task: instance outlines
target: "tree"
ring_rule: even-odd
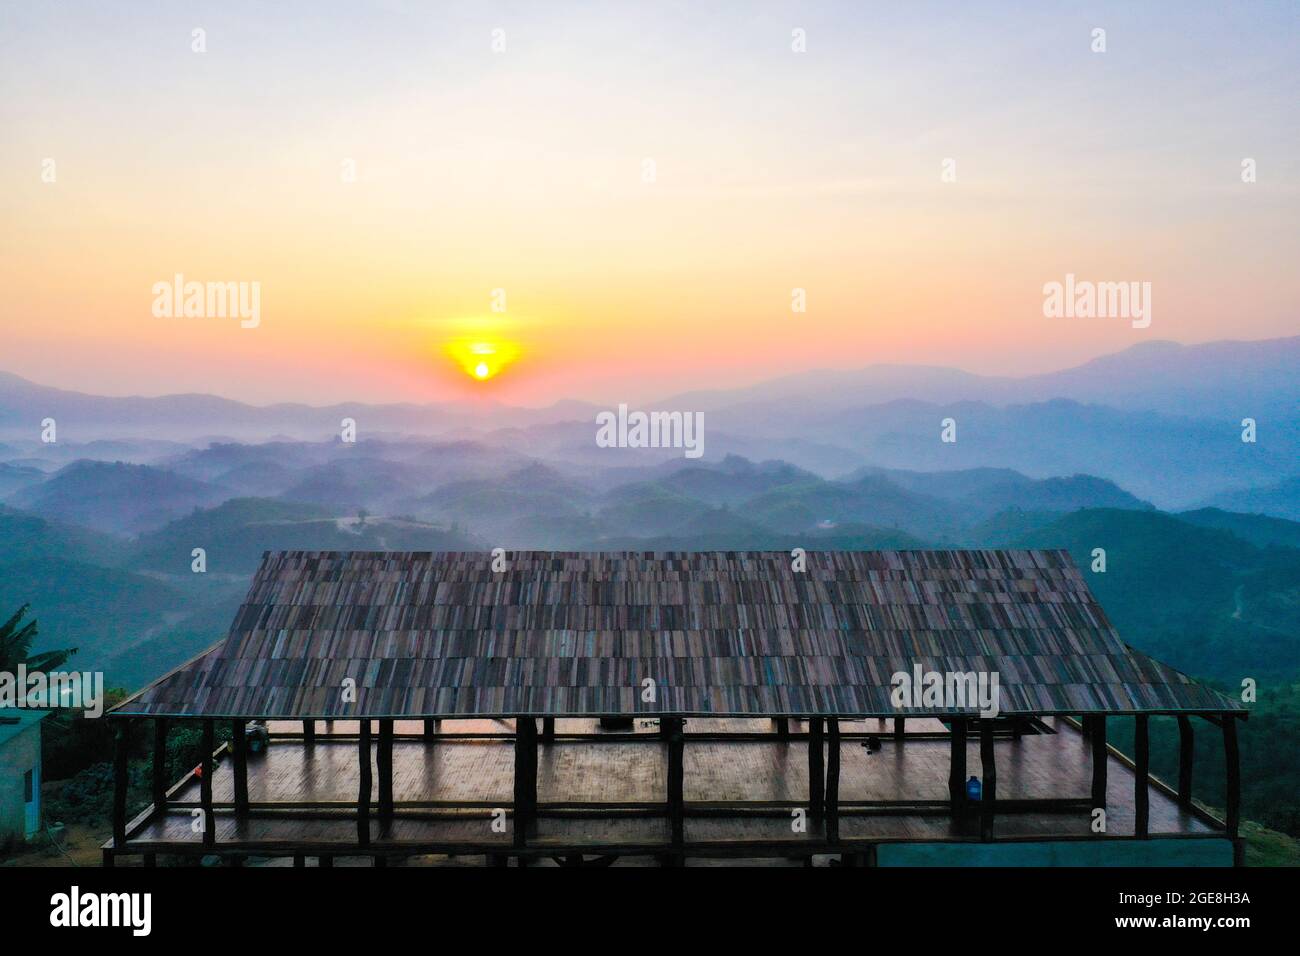
[[[14,673],[21,663],[31,670],[47,670],[61,666],[76,652],[76,648],[46,651],[35,655],[31,654],[31,646],[37,634],[37,623],[35,619],[21,623],[31,607],[26,603],[0,627],[0,671]]]

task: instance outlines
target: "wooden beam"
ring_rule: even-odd
[[[202,722],[202,742],[200,798],[204,823],[203,842],[205,846],[212,846],[215,842],[215,818],[213,810],[213,778],[215,770],[213,756],[215,745],[214,720],[205,718]]]
[[[314,745],[316,740],[316,722],[313,720],[307,720],[302,722],[304,745]]]
[[[1109,754],[1107,744],[1105,715],[1093,715],[1085,718],[1090,728],[1089,740],[1091,747],[1092,780],[1091,789],[1091,802],[1094,809],[1107,807],[1107,778]]]
[[[661,719],[669,724],[668,749],[667,800],[667,813],[670,821],[672,845],[676,848],[682,848],[684,840],[684,720],[680,717],[666,717]]]
[[[838,717],[827,718],[828,740],[828,756],[825,794],[826,816],[826,840],[832,844],[838,843],[840,762],[840,731]]]
[[[393,719],[381,719],[379,723],[379,734],[377,754],[378,788],[378,814],[383,819],[390,819],[393,813]]]
[[[808,754],[810,815],[818,819],[822,816],[825,796],[824,783],[824,718],[812,716],[809,720],[809,747]]]
[[[1225,752],[1226,788],[1225,813],[1225,824],[1228,836],[1235,841],[1239,836],[1240,813],[1240,759],[1237,732],[1237,718],[1231,714],[1224,714],[1222,723]]]
[[[541,742],[548,744],[554,743],[555,737],[555,717],[544,717],[542,720]]]
[[[1183,715],[1177,717],[1180,746],[1179,751],[1178,802],[1183,808],[1190,808],[1192,804],[1192,789],[1194,758],[1194,733],[1190,717]]]
[[[519,716],[516,720],[515,745],[514,804],[514,843],[517,848],[525,846],[528,826],[535,816],[537,800],[537,730],[535,718]]]
[[[162,811],[166,808],[168,784],[167,775],[166,746],[168,730],[166,717],[155,717],[153,721],[154,731],[154,741],[152,775],[152,802],[156,811]]]
[[[951,721],[949,792],[951,813],[955,816],[960,815],[965,808],[966,802],[967,755],[967,743],[968,721],[962,717],[954,717]]]
[[[992,722],[988,720],[980,720],[980,748],[983,777],[981,791],[980,821],[981,827],[981,840],[992,841],[996,808],[996,765]]]
[[[232,723],[232,758],[235,813],[239,817],[247,816],[249,809],[247,765],[247,749],[245,720],[236,718]]]
[[[115,849],[121,849],[126,844],[126,810],[128,781],[130,736],[128,719],[117,719],[115,729],[114,765],[113,826],[113,840]]]
[[[370,842],[370,810],[372,775],[371,762],[371,722],[367,717],[360,720],[358,748],[359,783],[357,805],[358,842],[361,846],[368,846]]]
[[[1149,835],[1149,799],[1150,781],[1149,766],[1150,762],[1148,725],[1149,717],[1144,714],[1137,714],[1135,718],[1135,757],[1134,761],[1135,775],[1134,788],[1135,824],[1135,837],[1146,839]]]

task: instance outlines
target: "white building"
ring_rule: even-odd
[[[20,709],[0,709],[0,845],[13,841],[20,842],[35,834],[41,827],[41,720],[48,715],[47,711]]]

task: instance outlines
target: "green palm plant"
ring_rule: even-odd
[[[47,670],[61,666],[76,652],[76,648],[46,651],[35,655],[31,654],[31,646],[37,634],[37,623],[35,619],[22,623],[30,608],[29,604],[23,604],[0,628],[0,671],[13,673],[21,663],[31,670]]]

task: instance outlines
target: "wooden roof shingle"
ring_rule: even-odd
[[[115,714],[266,718],[584,716],[623,714],[892,716],[937,712],[932,708],[897,709],[891,701],[891,675],[913,671],[997,673],[1002,714],[1181,712],[1221,713],[1242,706],[1123,644],[1066,551],[1038,550],[807,552],[805,571],[794,571],[785,552],[507,552],[505,571],[495,571],[488,553],[372,552],[268,552],[224,641],[116,707]],[[642,699],[645,679],[654,681],[654,700]],[[344,699],[348,678],[355,682],[355,702]],[[974,713],[973,707],[944,708],[943,713]]]

